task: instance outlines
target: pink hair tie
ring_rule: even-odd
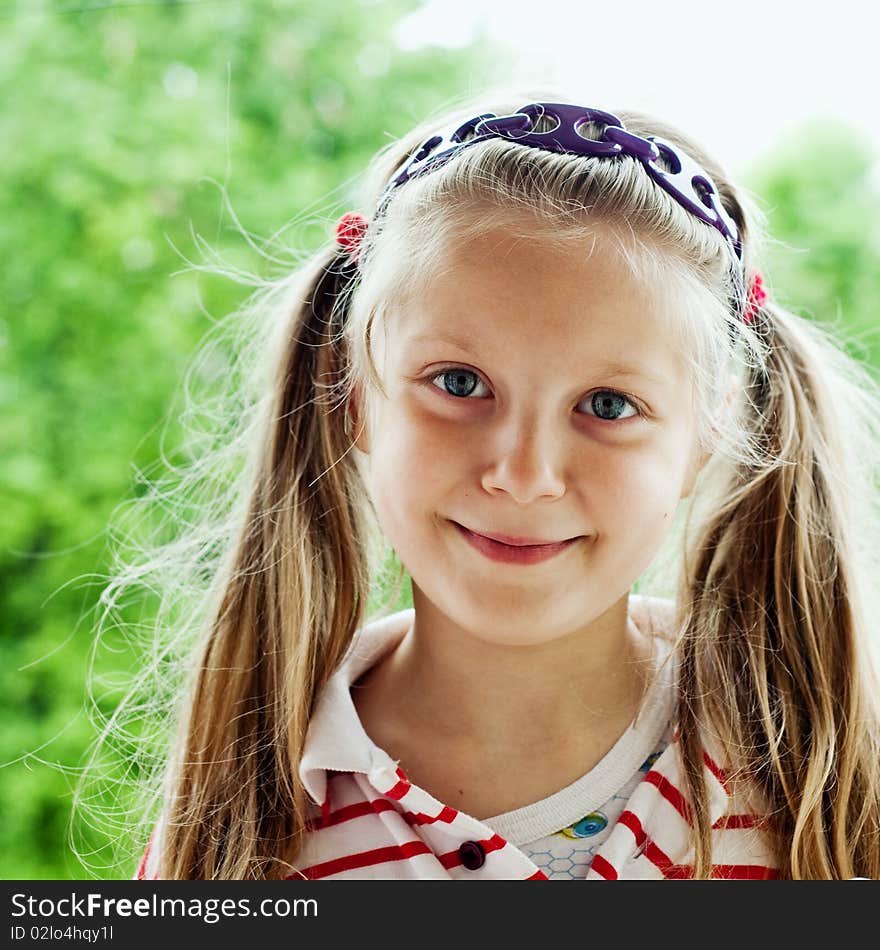
[[[743,323],[750,324],[755,320],[758,310],[765,302],[768,296],[764,288],[762,276],[760,272],[754,271],[751,276],[749,282],[747,302],[743,316]]]
[[[337,223],[335,231],[337,244],[344,249],[356,265],[359,261],[361,242],[369,224],[369,220],[359,212],[350,211],[343,214]]]

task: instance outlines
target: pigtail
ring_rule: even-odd
[[[752,367],[744,398],[746,421],[762,464],[740,464],[714,498],[715,512],[702,521],[680,582],[678,604],[688,605],[683,631],[679,722],[683,762],[694,814],[695,877],[712,877],[711,842],[700,728],[725,749],[727,761],[739,764],[728,780],[750,779],[764,794],[768,830],[776,835],[781,878],[836,879],[880,876],[880,748],[877,682],[871,652],[865,581],[856,568],[865,561],[857,530],[874,528],[872,458],[859,459],[857,451],[876,445],[877,387],[820,329],[770,303],[758,312],[757,330],[766,346],[766,363]]]
[[[341,387],[346,378],[346,352],[342,324],[350,267],[335,251],[316,262],[292,308],[277,359],[245,517],[228,566],[219,581],[217,604],[193,663],[194,675],[168,793],[158,877],[177,879],[260,879],[290,876],[302,840],[308,804],[297,773],[314,701],[347,649],[368,608],[371,572],[369,528],[363,517],[370,507],[347,440]]]

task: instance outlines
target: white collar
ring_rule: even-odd
[[[315,803],[322,804],[326,798],[327,771],[358,772],[369,774],[377,768],[393,768],[397,765],[384,751],[374,744],[363,728],[350,693],[350,688],[359,678],[402,640],[412,625],[415,613],[414,608],[408,608],[369,623],[357,631],[348,652],[336,672],[331,675],[315,707],[309,727],[299,771],[304,787]]]

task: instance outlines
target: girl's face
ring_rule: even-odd
[[[410,574],[415,590],[450,620],[489,643],[540,644],[582,628],[622,599],[652,560],[671,524],[679,500],[689,494],[702,462],[696,445],[690,380],[663,324],[675,301],[662,296],[663,288],[644,288],[599,237],[593,254],[564,253],[514,239],[497,229],[456,250],[450,268],[430,283],[419,301],[391,317],[387,336],[377,325],[375,358],[389,398],[370,392],[366,425],[357,446],[366,453],[368,483],[382,529]],[[546,541],[577,540],[551,559],[531,564],[493,561],[470,544],[457,525],[479,532]]]

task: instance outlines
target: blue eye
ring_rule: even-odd
[[[479,382],[479,376],[474,372],[462,367],[457,367],[443,371],[431,379],[442,379],[444,387],[450,387],[444,390],[451,395],[462,398],[469,396],[474,390],[474,385],[470,384],[468,380],[473,379]]]
[[[624,406],[629,406],[634,410],[633,415],[640,415],[639,411],[630,400],[613,390],[598,390],[589,397],[590,404],[599,417],[605,421],[620,421],[621,416],[607,419],[601,412],[616,412]]]

